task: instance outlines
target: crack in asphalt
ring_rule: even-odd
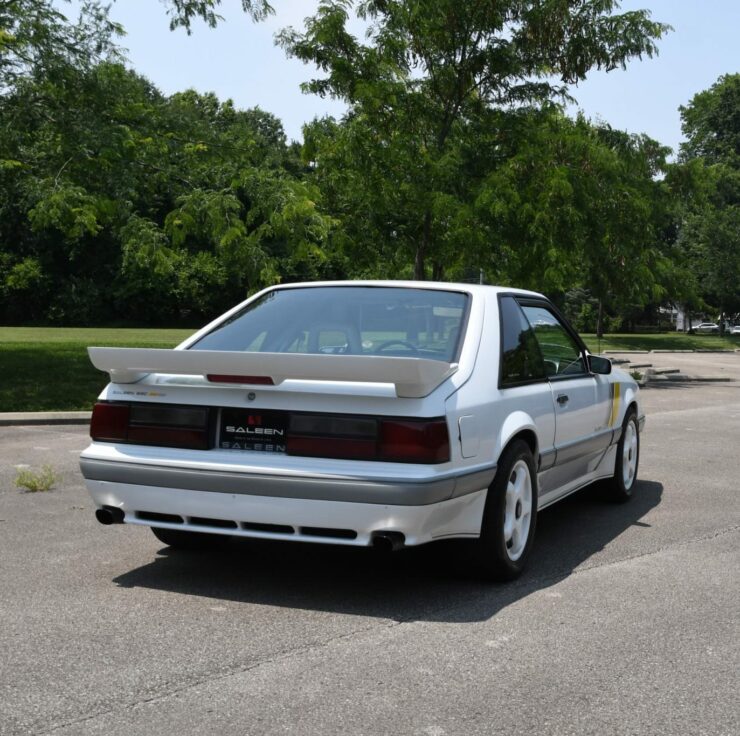
[[[45,736],[61,729],[85,723],[109,714],[124,712],[146,704],[163,701],[199,686],[216,682],[241,674],[296,656],[321,649],[368,632],[387,630],[419,620],[417,616],[359,628],[344,634],[332,637],[317,643],[285,649],[251,664],[232,668],[224,672],[213,673],[156,694],[96,711],[34,732],[35,736]],[[585,565],[571,571],[566,575],[556,572],[515,583],[508,583],[502,592],[510,594],[528,590],[534,592],[556,582],[562,581],[572,576],[623,564],[642,558],[658,555],[670,550],[686,547],[711,540],[740,531],[740,524],[738,524],[697,537],[678,541],[664,545],[654,550],[638,553],[598,564]],[[455,611],[470,605],[471,597],[466,600],[429,609],[426,613],[436,613],[444,611]],[[473,600],[480,598],[480,590],[477,595],[473,596]],[[517,600],[521,596],[506,595]],[[483,591],[492,589],[487,584]]]

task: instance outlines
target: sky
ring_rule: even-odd
[[[345,108],[342,103],[301,93],[300,84],[313,76],[314,69],[286,56],[282,49],[274,45],[274,33],[287,26],[302,27],[303,18],[311,14],[317,0],[271,0],[277,14],[257,25],[241,11],[240,0],[224,0],[220,12],[226,20],[214,30],[197,21],[189,37],[184,30],[170,31],[165,6],[157,0],[116,0],[110,15],[124,26],[128,34],[120,43],[128,49],[129,64],[168,95],[191,87],[202,92],[213,91],[222,99],[231,98],[241,109],[258,106],[280,118],[289,139],[302,140],[301,126],[315,117],[328,114],[340,117]],[[643,133],[676,150],[682,139],[678,107],[687,104],[693,95],[711,86],[723,74],[740,72],[740,0],[622,0],[621,10],[650,9],[654,20],[670,24],[675,29],[659,42],[660,55],[651,59],[633,60],[626,71],[594,72],[571,92],[585,116],[631,133]]]

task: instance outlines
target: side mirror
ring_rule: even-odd
[[[612,371],[612,364],[610,360],[601,356],[588,355],[589,366],[592,373],[596,374],[609,375]]]

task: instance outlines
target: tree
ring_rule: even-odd
[[[688,105],[679,107],[682,121],[682,131],[687,139],[681,146],[681,159],[686,160],[701,157],[708,164],[724,163],[737,165],[740,154],[740,74],[722,75],[711,88],[695,95]]]
[[[604,308],[644,302],[656,297],[661,289],[660,273],[667,261],[660,247],[660,231],[668,190],[655,177],[663,171],[668,150],[645,136],[632,136],[604,125],[594,126],[581,117],[573,121],[555,108],[538,112],[521,110],[508,115],[508,124],[498,123],[499,137],[495,152],[502,158],[498,164],[491,160],[490,172],[481,185],[476,202],[478,218],[488,226],[489,240],[497,245],[498,280],[556,295],[567,293],[579,284],[595,297],[597,333],[603,332]],[[478,146],[479,155],[486,155],[486,146]]]
[[[189,91],[166,98],[145,79],[117,63],[103,63],[87,68],[65,67],[62,83],[42,71],[18,81],[14,92],[0,99],[0,318],[7,322],[30,321],[81,324],[110,321],[198,322],[215,315],[256,289],[284,278],[317,278],[328,259],[316,257],[334,222],[318,210],[316,188],[299,180],[303,173],[293,151],[287,147],[280,122],[260,109],[241,111],[211,95]]]
[[[682,145],[678,172],[673,177],[683,185],[676,193],[682,197],[680,242],[691,261],[704,301],[716,307],[719,313],[720,333],[724,333],[724,314],[740,311],[740,74],[722,76],[711,88],[695,95],[687,106],[681,107],[682,129],[688,140]]]
[[[97,0],[85,0],[81,3],[77,22],[71,23],[52,0],[4,0],[0,5],[0,93],[9,94],[14,90],[18,80],[40,74],[50,75],[57,74],[69,67],[80,69],[87,68],[107,58],[115,58],[119,55],[113,39],[123,34],[123,28],[109,19],[108,9]]]
[[[305,91],[344,99],[349,105],[348,121],[369,136],[377,153],[367,160],[367,176],[374,181],[404,179],[406,200],[415,207],[414,219],[395,232],[396,247],[413,260],[415,278],[426,279],[430,260],[436,272],[445,260],[445,235],[451,210],[463,212],[466,204],[454,186],[456,152],[477,118],[492,108],[536,103],[567,94],[567,84],[579,82],[591,68],[612,69],[625,66],[630,59],[656,53],[656,42],[669,28],[651,20],[647,10],[613,15],[619,4],[614,0],[574,0],[570,2],[519,0],[462,3],[456,0],[365,0],[357,4],[348,0],[322,0],[316,15],[308,20],[304,31],[285,30],[279,39],[288,53],[313,64],[326,75],[304,84]],[[367,43],[363,43],[346,28],[352,10],[368,25]],[[396,190],[392,184],[385,189],[392,199]],[[559,76],[559,85],[549,81]]]
[[[191,33],[192,23],[195,18],[199,18],[209,26],[214,27],[223,19],[217,12],[222,0],[165,0],[170,18],[170,29],[174,30],[179,27],[184,28],[189,35]],[[256,21],[262,20],[274,12],[267,0],[241,0],[242,9]]]

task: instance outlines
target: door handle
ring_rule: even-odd
[[[568,395],[563,394],[559,394],[556,399],[558,404],[562,406],[564,406],[568,403],[569,399]]]

